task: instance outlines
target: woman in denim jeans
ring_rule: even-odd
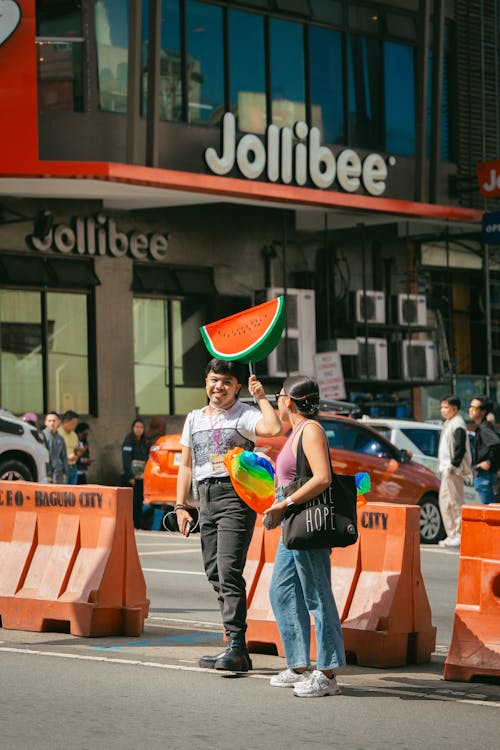
[[[341,693],[335,678],[335,670],[345,664],[344,646],[340,621],[331,586],[330,549],[309,550],[288,550],[280,539],[270,587],[270,599],[285,651],[287,668],[270,680],[272,686],[293,688],[296,697],[319,697]],[[265,513],[267,527],[273,527],[283,520],[288,506],[302,504],[318,495],[331,483],[330,458],[327,439],[323,429],[315,418],[319,409],[319,390],[317,382],[306,376],[297,375],[287,378],[277,398],[280,419],[290,422],[292,430],[276,461],[276,486],[286,485],[295,478],[298,439],[301,434],[303,450],[312,474],[306,483],[285,499],[276,501]],[[312,671],[310,656],[310,613],[314,618],[317,648],[317,668]]]

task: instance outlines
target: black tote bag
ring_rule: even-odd
[[[282,535],[285,548],[297,550],[308,550],[349,546],[355,543],[358,537],[357,524],[357,496],[356,481],[354,476],[335,474],[332,469],[332,477],[330,485],[318,496],[302,504],[290,507],[285,518]],[[302,432],[297,447],[297,478],[283,489],[285,496],[289,496],[309,479],[312,474],[308,469],[302,446]]]

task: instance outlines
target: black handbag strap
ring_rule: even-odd
[[[305,424],[300,433],[297,445],[296,468],[296,476],[302,478],[309,478],[313,475],[305,456],[302,443],[303,432],[306,426]],[[334,473],[331,463],[327,438],[326,434],[320,424],[319,425],[324,435],[327,444],[328,460],[332,478]]]

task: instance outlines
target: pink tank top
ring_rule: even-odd
[[[307,422],[300,422],[291,433],[279,454],[276,460],[276,478],[277,486],[287,485],[296,477],[296,457],[293,452],[292,447],[293,441],[298,429],[304,427]]]

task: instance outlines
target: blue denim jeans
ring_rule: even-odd
[[[66,484],[76,485],[78,481],[78,478],[77,469],[76,465],[70,466],[68,464],[67,468],[66,479]]]
[[[340,621],[331,586],[331,567],[329,549],[306,551],[288,550],[280,539],[276,556],[270,588],[270,599],[285,651],[287,667],[294,669],[310,666],[310,643],[311,629],[310,612],[314,618],[317,648],[317,668],[321,670],[334,669],[345,665],[345,657],[343,639]]]
[[[497,502],[494,491],[494,485],[496,481],[496,473],[492,471],[478,471],[477,475],[474,478],[474,488],[478,494],[482,504],[488,504]]]

